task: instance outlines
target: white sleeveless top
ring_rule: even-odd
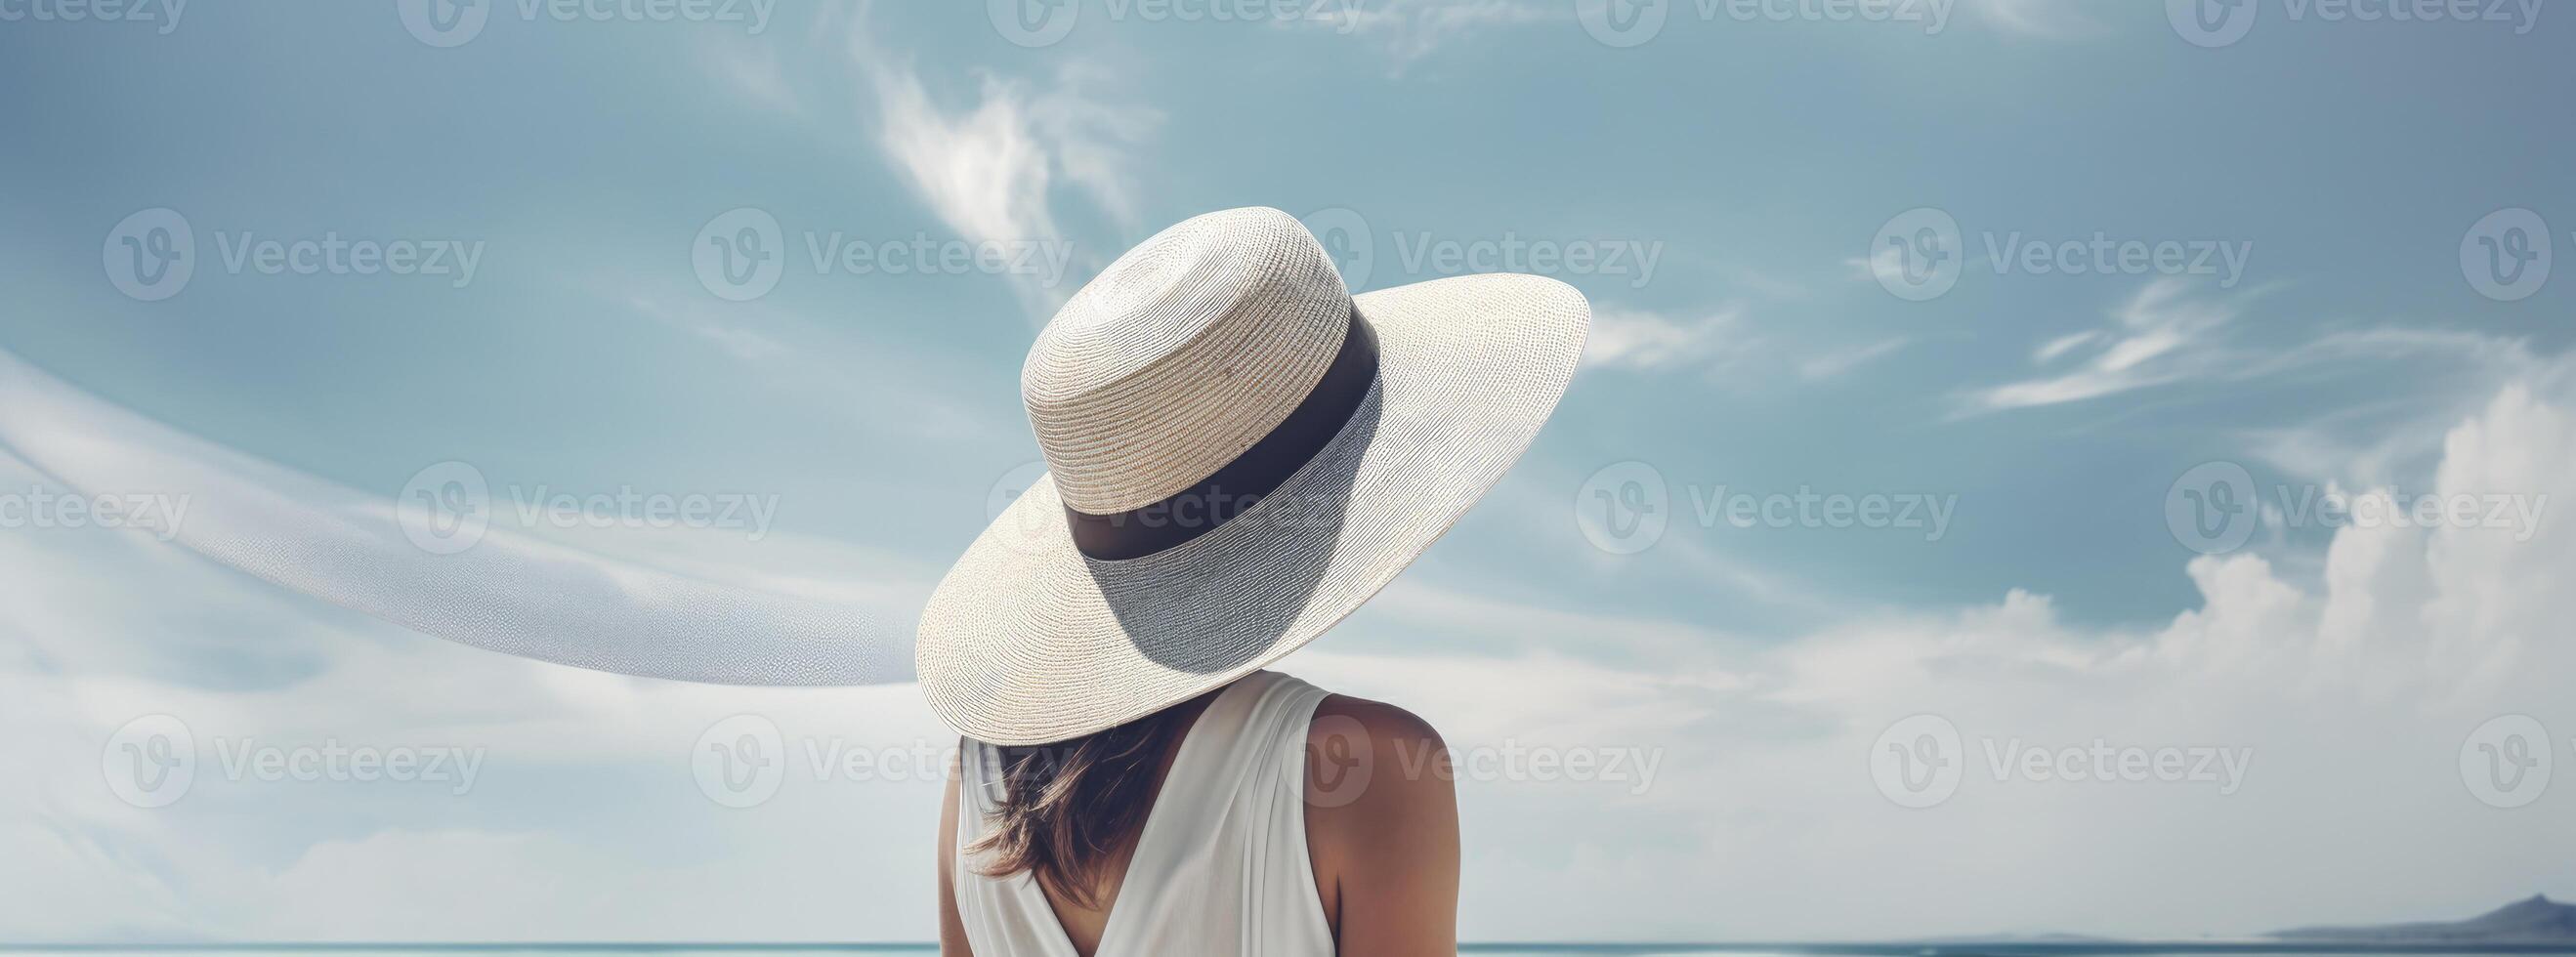
[[[1106,922],[1095,957],[1240,954],[1267,957],[1329,957],[1335,949],[1315,886],[1304,821],[1305,744],[1313,712],[1326,693],[1292,677],[1262,670],[1222,690],[1186,732],[1145,824]],[[999,748],[966,739],[962,746],[954,894],[966,935],[977,957],[1078,957],[1032,874],[985,877],[966,848],[980,836],[1001,793]]]

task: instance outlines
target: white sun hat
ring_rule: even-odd
[[[1190,699],[1270,664],[1323,633],[1375,594],[1463,514],[1525,450],[1566,389],[1585,341],[1590,307],[1575,289],[1549,278],[1511,274],[1466,275],[1351,296],[1324,251],[1295,218],[1272,208],[1244,208],[1201,215],[1168,228],[1123,255],[1065,303],[1036,341],[1023,367],[1022,396],[1050,470],[978,537],[940,583],[920,618],[915,664],[932,709],[970,738],[1004,746],[1052,743],[1095,733]]]

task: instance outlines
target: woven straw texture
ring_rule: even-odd
[[[1090,514],[1110,514],[1158,501],[1197,483],[1256,443],[1292,411],[1321,377],[1347,329],[1348,295],[1325,253],[1298,221],[1275,209],[1249,208],[1206,214],[1171,227],[1121,256],[1067,302],[1033,346],[1023,370],[1022,387],[1028,414],[1065,503]]]
[[[1379,337],[1380,376],[1352,419],[1327,447],[1258,506],[1194,540],[1138,559],[1101,562],[1076,551],[1061,515],[1071,484],[1042,479],[999,517],[952,568],[923,612],[915,654],[924,692],[934,710],[968,737],[997,745],[1040,744],[1086,735],[1152,713],[1256,671],[1316,637],[1365,602],[1451,526],[1525,450],[1569,383],[1588,327],[1589,307],[1573,288],[1539,276],[1492,274],[1443,279],[1365,294],[1351,300]],[[1271,302],[1253,292],[1175,295],[1105,289],[1086,309],[1126,300],[1159,306],[1132,314],[1084,313],[1082,330],[1048,330],[1023,382],[1135,382],[1137,369],[1161,371],[1151,350],[1194,341],[1171,330],[1224,326],[1210,319],[1177,316],[1167,302]],[[1217,352],[1242,358],[1231,375],[1164,376],[1122,400],[1145,410],[1249,402],[1257,410],[1210,414],[1208,421],[1277,421],[1270,386],[1237,390],[1232,383],[1315,377],[1274,368],[1329,356],[1339,337],[1256,341]],[[1232,428],[1198,427],[1187,441],[1165,430],[1134,431],[1064,450],[1042,424],[1039,434],[1053,468],[1081,465],[1092,501],[1142,503],[1200,480],[1240,447],[1184,478],[1160,463],[1134,484],[1095,469],[1097,462],[1203,461],[1163,447],[1233,439]],[[1075,338],[1132,345],[1081,349],[1127,375],[1072,368],[1071,350],[1050,340]],[[1228,279],[1250,285],[1305,282],[1307,277],[1255,270]],[[1240,223],[1286,216],[1262,210],[1210,214]],[[1303,329],[1298,316],[1245,324],[1266,329]],[[1247,244],[1274,243],[1272,227],[1247,228]],[[1031,395],[1031,410],[1062,408],[1055,397]],[[1238,233],[1219,231],[1192,241],[1225,245]]]

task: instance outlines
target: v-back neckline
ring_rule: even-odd
[[[1137,870],[1137,865],[1158,834],[1157,824],[1166,820],[1166,800],[1176,781],[1191,780],[1183,777],[1183,768],[1194,753],[1193,745],[1199,743],[1201,727],[1219,707],[1263,672],[1255,672],[1224,687],[1191,719],[1174,751],[1170,766],[1164,770],[1133,847],[1128,850],[1127,863],[1117,883],[1116,890],[1103,917],[1099,939],[1089,957],[1122,954],[1111,945],[1122,940],[1121,932],[1130,899],[1129,891]],[[1067,953],[1080,957],[1087,956],[1075,945],[1052,901],[1032,877],[1024,886],[1039,899]]]

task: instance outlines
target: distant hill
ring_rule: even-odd
[[[2370,943],[2491,943],[2576,942],[2576,905],[2562,904],[2537,895],[2470,919],[2452,922],[2428,922],[2368,926],[2310,927],[2278,932],[2270,936],[2282,940]]]

